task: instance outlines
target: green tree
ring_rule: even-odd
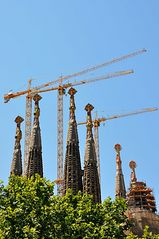
[[[159,235],[154,235],[151,231],[150,233],[149,228],[147,225],[144,230],[143,236],[141,237],[137,237],[139,236],[133,235],[132,233],[126,237],[128,238],[126,239],[159,239]]]
[[[0,187],[0,239],[80,239],[110,239],[114,238],[119,239],[139,239],[132,234],[126,237],[124,233],[129,227],[129,221],[125,215],[126,205],[125,201],[121,199],[117,199],[113,202],[109,197],[101,204],[94,204],[91,196],[86,195],[79,192],[78,195],[73,195],[69,190],[66,195],[62,197],[54,195],[54,184],[46,179],[40,178],[38,175],[29,179],[25,177],[20,177],[14,176],[10,177],[8,185],[5,188],[1,182]],[[158,237],[152,237],[151,233],[145,230],[144,239],[149,238],[158,239]]]
[[[9,239],[31,238],[37,239],[38,238],[49,238],[50,215],[49,211],[51,204],[51,196],[53,196],[53,184],[47,180],[43,179],[38,176],[34,179],[35,178],[28,179],[25,177],[11,176],[7,187],[2,187],[0,198],[1,205],[0,214],[0,222],[1,238]],[[44,236],[47,234],[49,235],[46,237]]]

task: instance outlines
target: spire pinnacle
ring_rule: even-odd
[[[43,171],[42,154],[42,150],[41,137],[41,133],[39,120],[40,114],[39,101],[43,98],[39,95],[37,94],[35,95],[34,95],[33,99],[35,103],[34,108],[34,121],[32,130],[31,135],[30,143],[29,156],[27,172],[27,177],[30,177],[36,174],[37,172],[42,178],[43,176]]]
[[[76,108],[75,104],[74,95],[75,95],[77,91],[73,88],[71,87],[68,92],[68,93],[70,96],[70,109],[69,107],[70,111],[70,119],[74,119],[75,117],[75,112]]]
[[[94,106],[88,103],[85,107],[85,109],[87,112],[91,112],[94,108]]]
[[[18,116],[15,118],[16,128],[15,143],[13,155],[13,159],[12,161],[10,174],[13,175],[18,175],[18,176],[22,175],[22,159],[21,146],[20,142],[22,138],[21,125],[21,123],[25,120],[22,117]]]
[[[135,170],[136,166],[137,166],[135,161],[130,161],[129,166],[132,170],[131,173],[131,184],[132,184],[136,182],[137,182],[137,180]]]
[[[67,190],[67,189],[71,189],[74,194],[78,193],[78,191],[82,191],[82,174],[80,157],[79,144],[77,126],[75,114],[75,109],[76,111],[74,96],[77,92],[74,88],[70,88],[68,92],[70,96],[70,111],[69,124],[67,138],[66,153],[65,157],[64,176],[64,189],[63,194],[65,194]]]
[[[120,150],[121,152],[122,148],[120,144],[116,144],[114,147],[116,152],[117,152],[117,155],[120,155]]]
[[[93,199],[95,203],[100,203],[101,201],[101,195],[100,188],[99,177],[97,167],[97,160],[95,146],[92,130],[93,125],[92,122],[91,112],[94,108],[91,104],[87,104],[85,108],[85,109],[87,112],[87,121],[86,128],[87,126],[86,144],[85,149],[84,168],[83,186],[83,190],[85,193],[93,195]]]
[[[33,98],[34,102],[35,102],[34,111],[34,121],[39,119],[40,115],[39,101],[43,98],[38,94],[35,94]]]
[[[75,95],[77,91],[76,90],[75,88],[71,87],[68,92],[69,95],[71,96]]]
[[[121,197],[126,198],[126,191],[125,187],[124,176],[122,170],[122,163],[120,155],[120,152],[122,148],[120,144],[116,144],[114,147],[116,152],[116,197]]]
[[[87,134],[91,134],[93,138],[92,131],[93,126],[91,112],[94,108],[93,105],[92,105],[88,103],[85,107],[85,109],[87,112],[87,121],[86,125],[87,129]]]
[[[20,116],[18,116],[15,118],[15,122],[19,125],[25,120]]]

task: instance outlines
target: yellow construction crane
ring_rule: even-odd
[[[142,49],[132,53],[115,58],[111,60],[88,68],[72,74],[60,77],[55,80],[38,86],[33,88],[31,88],[31,80],[28,81],[28,89],[23,91],[13,93],[11,92],[7,94],[4,95],[4,101],[5,103],[9,102],[10,99],[15,98],[22,95],[26,95],[26,104],[25,127],[25,135],[24,158],[24,176],[26,173],[28,158],[29,146],[29,142],[31,131],[31,125],[32,105],[32,98],[35,93],[40,93],[49,91],[54,90],[58,90],[58,105],[57,128],[57,138],[58,136],[57,151],[58,155],[57,156],[57,178],[62,178],[63,176],[63,96],[65,93],[65,89],[75,85],[89,83],[84,80],[79,82],[75,82],[72,84],[70,83],[62,85],[64,84],[62,83],[66,80],[83,75],[109,65],[126,59],[143,53],[146,52],[146,49]],[[106,79],[118,76],[132,73],[132,71],[122,71],[124,72],[111,73],[107,75],[105,79],[104,77],[106,76],[99,77],[101,79],[95,78],[90,80],[90,82],[95,82],[93,81],[99,80]],[[52,88],[46,88],[53,84],[57,84],[59,86]]]
[[[47,83],[40,85],[36,87],[31,88],[31,83],[32,79],[28,80],[28,89],[23,91],[17,92],[13,92],[15,93],[10,92],[4,95],[4,103],[8,103],[10,99],[15,98],[19,96],[32,93],[35,90],[36,93],[36,90],[40,90],[41,88],[45,88],[51,85],[58,84],[59,82],[61,83],[60,85],[66,80],[79,76],[89,73],[89,72],[97,70],[97,69],[105,67],[112,64],[126,59],[143,53],[146,52],[146,49],[142,49],[135,52],[126,55],[120,56],[122,57],[113,58],[112,60],[96,65],[83,70],[69,75],[63,76],[60,77],[53,81],[51,81]]]
[[[100,160],[99,143],[99,131],[98,129],[100,125],[100,123],[105,122],[109,120],[117,119],[119,118],[135,115],[149,112],[153,112],[158,110],[159,109],[155,107],[153,108],[146,108],[123,114],[114,115],[109,117],[105,117],[97,118],[97,115],[94,120],[92,120],[94,128],[94,135],[95,147],[96,151],[97,163],[99,179],[100,179]],[[79,125],[84,125],[88,122],[81,122],[79,123],[77,124]]]
[[[37,93],[41,93],[58,90],[58,92],[65,92],[66,89],[71,87],[85,84],[90,83],[101,80],[103,80],[120,76],[127,75],[133,73],[133,70],[128,70],[126,71],[121,71],[107,74],[96,78],[92,78],[87,80],[82,80],[78,82],[69,83],[57,86],[58,87],[53,87],[45,89],[40,89],[39,91],[38,87],[34,88],[30,88],[31,80],[28,81],[28,89],[26,90],[13,93],[11,93],[4,95],[4,99],[6,103],[7,102],[12,98],[15,98],[20,96],[23,95],[27,94],[26,99],[26,116],[25,118],[27,122],[26,121],[25,136],[25,155],[26,157],[24,161],[24,175],[26,174],[27,166],[27,159],[29,152],[29,142],[31,131],[31,125],[32,99],[33,95]],[[63,137],[63,128],[64,127],[60,128],[60,134],[62,134],[62,139]],[[60,170],[62,171],[63,169],[63,160],[60,166]],[[60,142],[58,140],[58,146],[61,146]],[[59,120],[59,121],[63,120],[63,118],[62,116]],[[61,93],[57,95],[63,96],[63,94]],[[60,153],[61,152],[61,148],[59,148]],[[60,172],[60,177],[57,178],[61,178],[61,174],[62,175]],[[29,127],[29,131],[28,129]]]

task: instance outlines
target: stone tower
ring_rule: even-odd
[[[17,116],[15,120],[16,124],[17,124],[16,129],[15,143],[13,155],[13,158],[11,166],[10,175],[16,175],[21,176],[22,174],[22,157],[21,148],[21,144],[20,142],[22,138],[21,125],[21,123],[25,120],[22,117],[18,116]]]
[[[93,125],[92,122],[91,111],[92,111],[94,107],[90,104],[87,104],[85,108],[85,109],[87,112],[87,125],[86,144],[85,149],[84,168],[83,187],[83,192],[93,195],[94,202],[96,203],[100,203],[101,201],[101,194],[99,181],[99,177],[97,167],[97,160],[96,156],[95,145],[92,130]]]
[[[114,147],[116,152],[116,186],[115,193],[116,197],[125,198],[126,198],[126,191],[125,187],[124,176],[122,170],[122,163],[120,155],[121,147],[121,145],[120,144],[116,144]]]
[[[154,196],[152,193],[152,189],[146,186],[146,183],[141,181],[137,181],[135,170],[136,166],[136,163],[132,160],[129,164],[129,165],[131,169],[131,178],[129,192],[128,190],[127,197],[128,210],[127,214],[129,219],[133,222],[134,226],[133,226],[131,231],[135,234],[139,236],[142,236],[145,226],[148,225],[149,229],[152,233],[157,234],[159,233],[159,216],[155,213],[156,211],[156,205]]]
[[[30,177],[36,174],[37,172],[42,178],[43,176],[43,171],[42,154],[42,150],[41,137],[41,133],[39,119],[40,114],[39,101],[40,101],[42,97],[40,95],[36,94],[33,98],[34,102],[35,100],[34,113],[34,119],[30,142],[29,153],[28,165],[27,172],[27,177]]]
[[[129,208],[136,208],[145,209],[154,212],[156,211],[156,206],[155,199],[152,193],[152,189],[147,187],[145,182],[141,182],[137,181],[135,170],[136,166],[136,163],[133,161],[132,160],[129,164],[130,167],[132,171],[131,172],[131,177],[130,188],[127,194],[127,196],[128,204]]]
[[[70,88],[68,92],[70,96],[70,108],[69,124],[67,138],[67,142],[65,159],[64,172],[64,183],[63,194],[66,194],[67,189],[71,189],[74,194],[78,194],[78,191],[82,191],[82,174],[80,157],[79,144],[78,134],[75,113],[75,108],[76,110],[74,96],[76,92],[75,88]]]

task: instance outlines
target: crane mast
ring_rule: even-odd
[[[63,96],[65,93],[65,89],[59,87],[57,95],[57,178],[59,179],[63,179]],[[61,184],[57,184],[57,194],[60,195],[61,193]]]
[[[24,153],[24,168],[23,175],[26,176],[27,168],[28,164],[29,150],[29,145],[31,133],[32,117],[32,98],[31,94],[28,93],[26,97],[26,105],[25,122],[25,136]],[[31,86],[31,80],[28,80],[28,90],[30,90]]]

